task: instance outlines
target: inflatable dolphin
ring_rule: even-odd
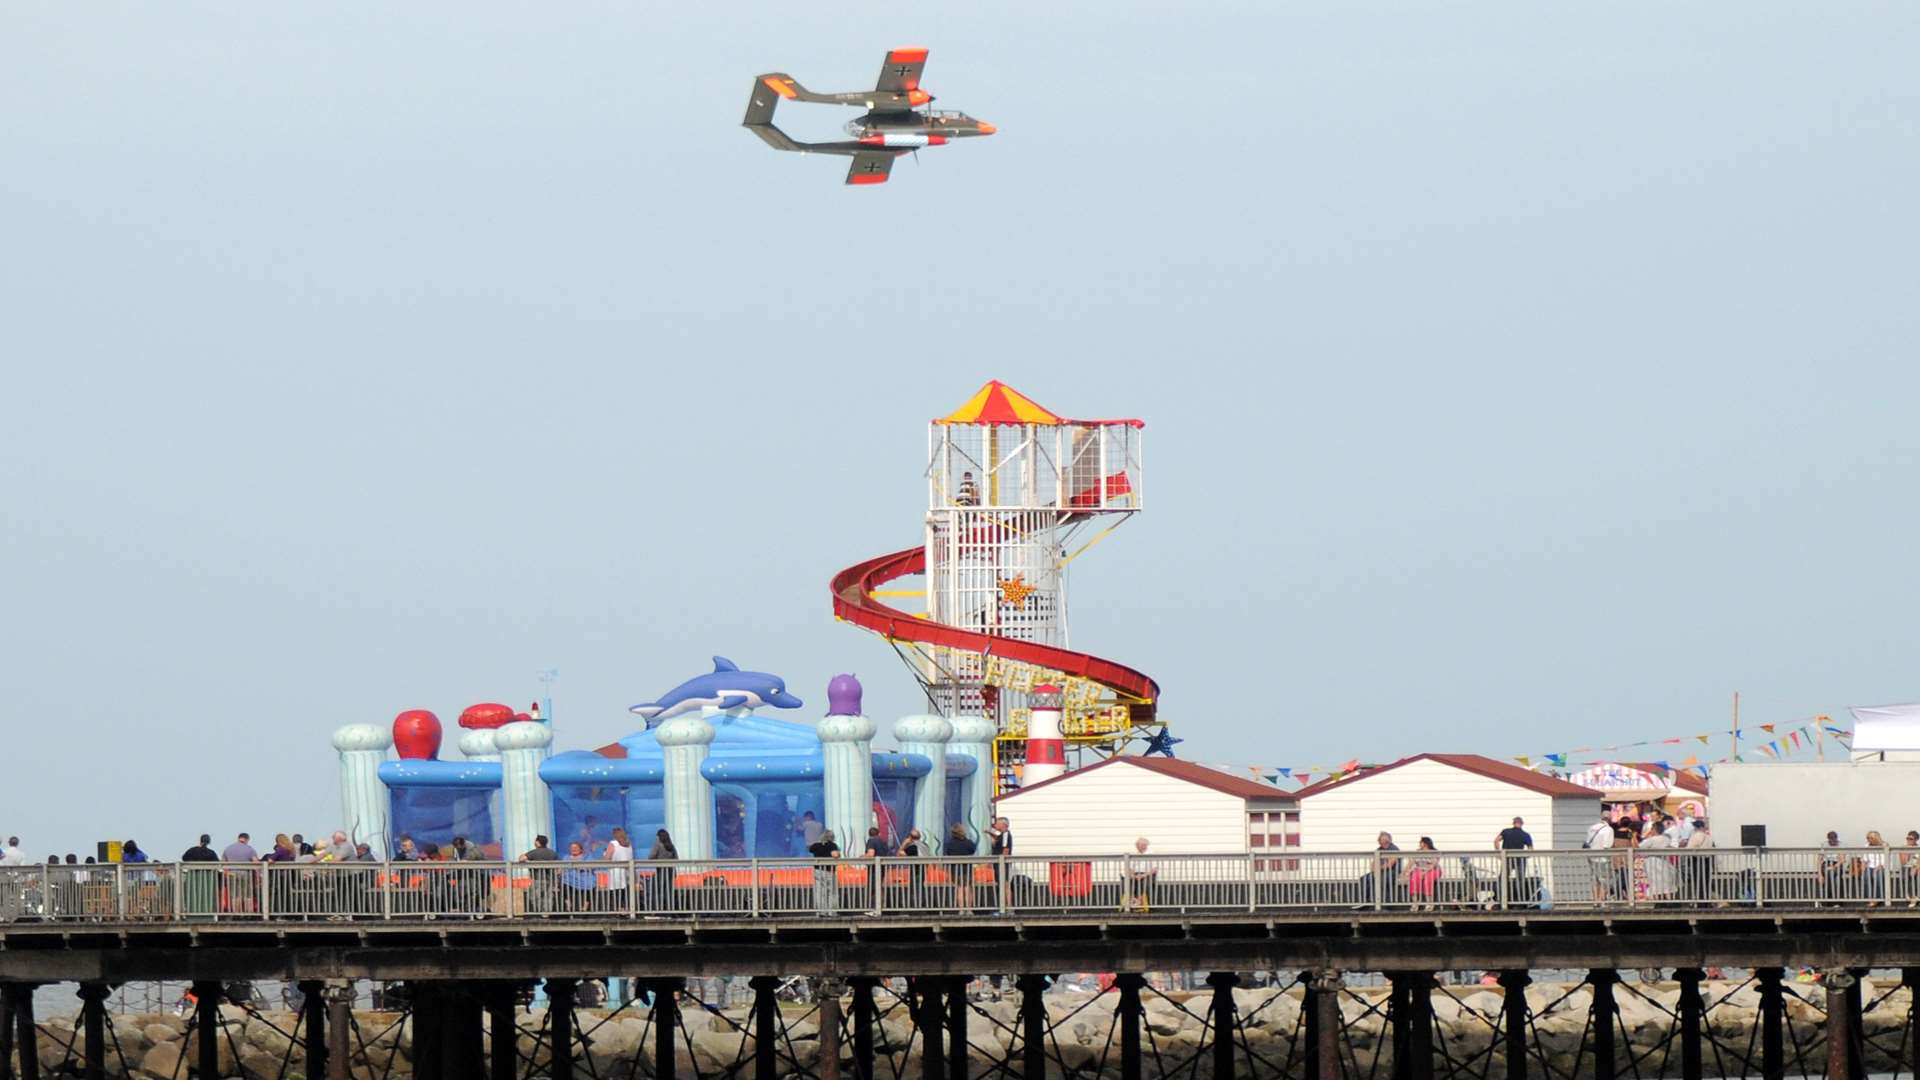
[[[723,710],[766,706],[789,709],[802,707],[803,702],[786,692],[783,679],[767,673],[743,671],[725,657],[713,656],[714,671],[686,681],[654,701],[632,706],[629,711],[646,719],[649,729],[670,718],[711,706]]]

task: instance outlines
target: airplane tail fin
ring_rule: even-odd
[[[781,99],[800,99],[806,92],[789,77],[779,73],[772,73],[756,78],[743,122],[751,131],[775,149],[789,151],[804,151],[806,145],[793,140],[773,124],[773,115]]]

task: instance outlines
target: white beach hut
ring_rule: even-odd
[[[1298,801],[1293,793],[1194,763],[1165,757],[1119,756],[1001,796],[995,811],[1009,818],[1017,854],[1094,856],[1132,853],[1137,837],[1147,837],[1155,854],[1239,854],[1288,846],[1288,836],[1297,836]]]
[[[1496,835],[1516,817],[1522,817],[1537,849],[1580,849],[1588,828],[1600,815],[1602,793],[1491,758],[1469,754],[1421,754],[1334,780],[1321,781],[1300,790],[1300,847],[1307,852],[1372,851],[1380,831],[1391,833],[1398,848],[1412,850],[1421,836],[1429,836],[1440,851],[1476,852],[1493,850]]]

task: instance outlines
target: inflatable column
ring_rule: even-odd
[[[946,838],[945,805],[945,763],[946,745],[953,734],[953,727],[946,719],[933,715],[911,715],[895,721],[894,732],[902,753],[924,755],[932,764],[932,769],[918,784],[915,795],[913,824],[919,831],[933,853],[943,851]]]
[[[666,827],[682,859],[712,859],[714,851],[714,808],[710,782],[700,772],[715,735],[715,727],[705,716],[685,714],[667,721],[654,729],[657,743],[661,747],[664,764],[663,781]]]
[[[377,857],[385,858],[389,852],[388,835],[389,794],[385,786],[378,778],[377,771],[392,742],[390,733],[383,726],[363,723],[342,726],[332,735],[332,744],[339,753],[340,779],[344,826],[355,841],[368,843]]]
[[[487,729],[467,730],[459,738],[458,746],[465,758],[470,761],[489,762],[501,761],[501,755],[495,744],[495,731]]]
[[[540,722],[520,721],[502,726],[493,732],[493,741],[501,756],[504,817],[502,853],[511,862],[532,848],[535,835],[545,835],[552,839],[552,809],[550,792],[538,774],[552,740],[552,730]]]
[[[977,764],[973,772],[963,783],[965,823],[981,849],[980,854],[986,854],[987,830],[991,822],[994,767],[991,744],[998,730],[994,722],[982,716],[965,715],[954,717],[951,722],[953,732],[950,744],[951,752],[973,758]]]
[[[825,826],[834,832],[843,852],[859,852],[873,819],[873,792],[871,740],[877,729],[875,722],[861,714],[862,687],[852,675],[840,675],[829,682],[829,713],[815,728],[822,744],[825,804]]]

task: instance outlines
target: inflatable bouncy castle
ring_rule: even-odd
[[[879,828],[890,847],[918,826],[934,851],[954,821],[980,837],[989,822],[991,724],[979,717],[907,716],[894,725],[899,751],[873,751],[874,722],[861,714],[861,685],[850,675],[837,676],[828,687],[828,715],[812,724],[759,714],[760,707],[791,710],[803,707],[776,675],[742,670],[723,657],[714,657],[714,669],[633,710],[648,726],[599,750],[551,753],[552,730],[547,721],[494,704],[475,705],[461,713],[463,761],[440,760],[440,721],[427,710],[407,710],[395,719],[390,740],[374,725],[348,725],[334,735],[341,757],[343,799],[355,836],[390,858],[400,837],[443,846],[459,835],[490,858],[516,858],[546,834],[561,851],[573,840],[598,853],[618,826],[625,829],[643,859],[660,829],[669,832],[681,858],[803,858],[813,822],[834,830],[843,848],[857,854],[870,826]],[[398,760],[382,760],[388,742],[398,751]]]

